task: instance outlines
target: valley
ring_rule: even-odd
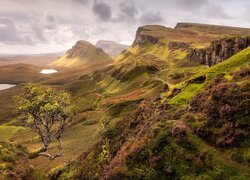
[[[7,144],[2,145],[16,157],[15,153],[24,154],[18,162],[31,164],[32,168],[21,169],[12,161],[1,159],[1,164],[8,164],[11,168],[3,168],[7,175],[1,174],[1,177],[8,177],[8,172],[19,170],[15,178],[24,177],[38,177],[42,179],[159,179],[163,177],[171,179],[250,179],[250,159],[249,113],[250,29],[189,23],[178,23],[174,29],[157,25],[147,25],[138,28],[133,44],[115,58],[88,42],[82,40],[77,42],[72,48],[62,55],[45,65],[26,64],[22,63],[4,65],[0,67],[0,140]],[[71,94],[77,105],[77,112],[62,134],[63,156],[52,160],[42,157],[31,158],[34,152],[42,146],[41,139],[37,134],[26,127],[22,126],[16,118],[13,97],[20,93],[25,83],[36,83],[59,90],[65,90]],[[57,144],[53,143],[48,152],[54,151]]]

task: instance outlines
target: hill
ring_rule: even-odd
[[[85,66],[92,65],[109,61],[112,61],[112,58],[101,49],[96,47],[90,43],[86,41],[80,40],[82,41],[79,41],[69,50],[65,54],[60,57],[57,58],[57,59],[48,65],[53,66],[61,66],[68,67]]]
[[[91,68],[85,72],[75,68],[63,69],[65,73],[39,82],[65,89],[70,92],[78,100],[79,111],[62,135],[63,151],[64,156],[52,162],[42,157],[28,160],[36,169],[49,179],[191,179],[249,179],[249,152],[250,148],[249,141],[249,74],[250,60],[249,37],[250,29],[198,24],[182,23],[175,28],[171,28],[155,25],[149,25],[138,28],[133,45],[117,57],[114,62],[105,64],[98,69]],[[39,147],[41,140],[32,132],[20,126],[14,120],[1,126],[3,132],[9,131],[7,139],[21,144],[26,147],[29,151],[33,151]],[[0,133],[0,138],[6,136]],[[8,130],[14,127],[19,129]],[[56,147],[51,146],[51,151]],[[67,74],[73,74],[69,78]],[[204,60],[204,56],[209,58]]]
[[[101,40],[100,40],[96,43],[96,47],[98,47],[102,49],[107,53],[113,57],[116,57],[125,50],[128,49],[129,46],[127,45],[117,43],[113,41]]]
[[[174,29],[161,26],[143,26],[138,29],[134,43],[129,49],[117,57],[114,64],[108,68],[90,75],[95,79],[95,86],[100,98],[95,103],[94,109],[103,109],[103,118],[99,122],[103,128],[102,122],[107,123],[100,138],[95,145],[81,155],[76,162],[67,165],[59,171],[55,171],[54,175],[63,178],[69,177],[74,178],[137,179],[159,179],[163,177],[167,179],[195,179],[199,178],[216,179],[232,178],[239,179],[248,179],[250,176],[248,155],[249,151],[249,128],[247,124],[248,117],[249,98],[247,94],[249,90],[249,77],[250,53],[248,41],[249,29],[185,23],[177,25]],[[190,55],[196,51],[206,53],[210,52],[213,63],[207,64]],[[240,118],[242,125],[236,125]],[[83,91],[76,91],[84,96]],[[88,95],[92,92],[88,89]]]

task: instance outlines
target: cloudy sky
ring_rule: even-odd
[[[110,40],[131,45],[134,38],[137,27],[147,24],[160,24],[166,26],[174,27],[177,22],[191,22],[216,24],[245,27],[250,27],[250,0],[0,0],[0,54],[12,53],[34,53],[57,52],[68,49],[78,40],[83,39],[94,43],[101,39]]]

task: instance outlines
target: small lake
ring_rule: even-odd
[[[58,73],[58,71],[54,69],[43,69],[38,73],[45,74],[51,74]]]
[[[17,85],[11,84],[0,84],[0,90],[3,90],[11,88]]]

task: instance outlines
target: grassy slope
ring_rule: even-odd
[[[223,62],[209,68],[189,79],[189,81],[197,77],[206,75],[206,80],[202,83],[197,84],[193,83],[187,83],[188,81],[175,85],[178,89],[180,85],[182,90],[178,95],[177,95],[173,97],[170,101],[171,104],[180,105],[187,105],[192,97],[199,92],[201,92],[204,88],[208,86],[212,79],[219,75],[220,74],[226,74],[229,79],[231,73],[238,70],[240,70],[239,69],[250,65],[250,48],[248,48],[233,56],[227,60]]]
[[[137,108],[138,102],[148,97],[154,97],[159,95],[164,89],[164,84],[156,80],[155,75],[143,67],[148,66],[159,66],[160,71],[158,76],[164,80],[170,82],[172,88],[182,88],[182,92],[173,98],[170,102],[174,105],[186,105],[193,95],[204,88],[205,84],[190,84],[186,85],[186,81],[196,76],[205,74],[214,77],[217,73],[226,72],[231,68],[233,69],[249,63],[249,49],[242,52],[235,57],[231,57],[235,60],[229,60],[208,69],[203,66],[189,62],[184,58],[187,51],[183,50],[172,51],[160,44],[146,44],[140,46],[136,46],[131,48],[123,54],[118,57],[114,66],[99,71],[89,76],[80,76],[85,74],[77,73],[73,77],[63,74],[63,78],[59,76],[41,81],[45,84],[49,84],[62,85],[80,99],[79,100],[80,108],[82,112],[76,120],[75,124],[73,124],[65,131],[63,141],[65,148],[65,158],[58,159],[51,164],[43,158],[39,158],[31,161],[31,163],[38,167],[42,171],[47,173],[52,168],[59,166],[64,160],[68,160],[74,158],[98,141],[97,135],[100,118],[100,116],[109,115],[113,118],[113,123],[117,122],[117,116],[120,120]],[[22,140],[32,136],[31,132],[24,130],[10,135],[9,137],[19,142],[23,142],[31,151],[39,147],[37,139],[26,142]],[[112,75],[113,69],[119,69],[127,79],[124,82],[117,78],[117,75]],[[176,71],[183,71],[184,76],[176,80],[173,76]],[[185,35],[190,34],[190,30],[185,31],[184,35],[175,37],[169,40],[180,40]],[[211,149],[213,148],[204,143],[204,147],[200,147],[201,151],[206,148]],[[84,119],[83,118],[89,111],[93,114]],[[168,37],[173,34],[166,32],[163,37]],[[214,38],[204,39],[204,44]],[[160,42],[166,42],[170,39],[163,38]],[[135,71],[137,67],[142,68],[142,71]],[[191,36],[188,36],[189,39],[183,39],[191,41]],[[194,141],[199,140],[192,138],[190,139]],[[62,84],[67,80],[68,84]],[[205,36],[204,34],[198,38]],[[200,43],[197,38],[197,43]]]
[[[116,59],[115,67],[125,74],[135,67],[140,67],[146,64],[152,65],[154,60],[158,60],[158,62],[162,63],[160,71],[158,75],[163,79],[171,83],[170,89],[178,88],[182,90],[179,94],[172,96],[170,102],[173,106],[186,105],[193,96],[204,89],[211,81],[215,77],[219,74],[224,73],[229,77],[230,73],[249,64],[249,48],[243,51],[229,59],[213,67],[207,69],[203,66],[191,63],[185,60],[185,50],[180,50],[174,51],[167,48],[160,43],[156,44],[145,43],[138,46],[134,46],[130,48]],[[220,157],[222,154],[228,156],[221,151],[211,146],[190,133],[189,140],[198,150],[197,152],[201,153],[205,151],[212,154],[213,163],[209,162],[215,168],[210,172],[205,168],[204,174],[199,175],[199,178],[217,178],[221,176],[223,177],[223,173],[231,172],[231,178],[244,179],[249,176],[248,171],[249,169],[234,162],[227,157]],[[121,95],[128,95],[129,93],[133,93],[134,88],[129,88],[132,82],[136,82],[137,86],[133,86],[138,90],[138,81],[141,85],[143,83],[137,80],[141,79],[155,80],[155,74],[149,73],[145,74],[137,74],[136,78],[126,79],[125,83],[111,76],[105,76],[98,84],[104,91],[101,92],[105,99],[100,102],[107,101],[116,102]],[[181,36],[171,37],[172,30],[170,30],[166,33],[162,34],[162,29],[166,30],[164,27],[154,26],[147,27],[153,32],[145,31],[146,34],[154,33],[153,35],[157,34],[157,36],[164,37],[160,42],[177,41],[182,39],[183,41],[191,41],[191,35],[195,35],[190,32],[193,27],[183,30],[185,31],[184,35],[191,34],[186,39]],[[202,30],[202,32],[194,28],[195,33],[199,33],[199,38],[195,39],[196,41],[193,46],[201,47],[206,45],[213,40],[217,39],[222,36],[227,36],[233,31],[227,30],[225,34],[212,34],[207,36],[206,28]],[[82,170],[87,166],[85,169],[91,170],[91,163],[98,161],[95,156],[96,151],[92,151],[87,158],[86,163],[83,159]],[[191,80],[203,75],[206,75],[207,79],[202,83],[187,83]],[[139,162],[133,162],[131,171],[136,170],[136,169],[142,173],[148,173],[148,169],[141,169],[137,167]],[[176,80],[173,75],[176,71],[178,72],[182,71],[184,73],[184,77]],[[192,179],[198,176],[194,173],[182,177]],[[235,30],[233,35],[241,34],[241,31]],[[182,154],[172,154],[173,158],[177,158]],[[126,169],[126,165],[124,163],[125,172],[129,173],[129,169]],[[153,95],[157,95],[160,91],[156,91]],[[162,93],[162,95],[170,93],[170,91]],[[113,129],[119,129],[117,124]],[[169,146],[176,146],[174,142]],[[143,88],[147,93],[147,88]],[[96,147],[98,152],[100,148]],[[133,137],[130,141],[134,141]],[[135,155],[138,156],[138,151]],[[243,33],[249,33],[248,31]],[[206,37],[204,39],[200,37]],[[125,98],[130,96],[124,96]],[[123,123],[126,124],[125,120]]]
[[[232,160],[231,151],[227,152],[221,150],[213,145],[202,140],[193,133],[193,130],[186,130],[188,133],[187,138],[180,143],[173,136],[171,129],[183,122],[188,122],[190,118],[188,112],[181,110],[179,105],[188,105],[189,100],[196,94],[201,91],[219,74],[224,73],[226,78],[230,77],[232,73],[242,68],[249,66],[249,57],[250,49],[248,48],[227,60],[210,68],[206,69],[190,79],[194,79],[196,76],[207,75],[206,81],[201,84],[185,83],[175,85],[182,87],[182,91],[170,101],[174,110],[168,110],[167,117],[162,119],[150,128],[146,123],[144,127],[149,129],[142,131],[150,133],[151,129],[156,136],[150,137],[144,134],[142,140],[133,132],[141,132],[139,129],[136,131],[137,124],[136,119],[132,117],[131,122],[126,118],[113,126],[111,132],[119,131],[119,134],[109,134],[110,142],[109,147],[111,155],[111,164],[107,163],[104,173],[110,178],[142,178],[157,179],[168,176],[183,179],[219,179],[223,178],[242,179],[247,179],[250,177],[249,170],[249,166]],[[96,165],[100,160],[102,149],[99,143],[95,149],[81,160],[81,166],[78,165],[78,173],[83,173],[83,177],[88,177],[92,175],[98,176],[98,174],[103,173]],[[164,174],[166,166],[172,168],[175,174]],[[141,117],[146,116],[145,123],[153,120],[142,113]],[[248,145],[241,152],[248,153]],[[131,137],[126,138],[126,134],[129,130]],[[121,152],[118,153],[113,150],[118,148]],[[120,134],[125,134],[125,137],[119,137]],[[155,110],[154,115],[160,110]],[[151,160],[153,157],[159,160]],[[155,168],[155,162],[159,167]],[[176,97],[181,98],[178,102]],[[149,109],[153,110],[148,103]],[[129,126],[125,129],[121,129],[127,126]],[[148,115],[153,113],[147,112]],[[154,104],[158,104],[157,100]],[[131,124],[135,125],[131,128]],[[143,123],[143,118],[140,122]],[[120,142],[120,138],[123,140]],[[109,176],[113,174],[115,176]],[[68,171],[71,172],[70,168]]]
[[[85,41],[78,41],[75,46],[72,47],[72,49],[68,50],[69,51],[48,65],[53,66],[61,67],[59,66],[70,67],[77,67],[82,66],[93,65],[109,61],[112,61],[112,58],[101,49],[99,49],[90,43]]]

